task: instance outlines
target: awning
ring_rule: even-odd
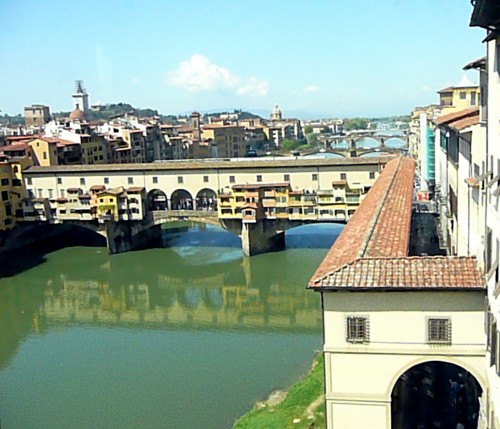
[[[500,187],[498,187],[498,188],[490,194],[494,197],[498,197],[500,194]]]
[[[465,183],[470,187],[478,187],[480,182],[477,177],[470,177],[465,179]]]
[[[486,56],[482,56],[484,57],[478,58],[470,62],[463,67],[463,70],[476,69],[481,68],[485,68],[486,66]]]

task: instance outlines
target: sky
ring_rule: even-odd
[[[30,104],[47,104],[53,112],[71,110],[75,80],[82,80],[89,95],[90,104],[127,102],[136,107],[157,109],[161,114],[185,114],[195,110],[202,112],[238,109],[249,110],[267,116],[278,103],[285,117],[314,118],[363,116],[370,117],[407,114],[416,106],[438,102],[437,90],[459,82],[463,76],[463,65],[485,54],[484,30],[468,27],[472,7],[469,0],[178,0],[111,1],[0,0],[0,114],[19,114]],[[466,76],[474,82],[478,81],[477,72],[471,71]]]

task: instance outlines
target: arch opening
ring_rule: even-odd
[[[163,211],[168,210],[168,198],[166,193],[158,189],[154,189],[148,192],[147,197],[146,204],[148,211]]]
[[[408,369],[399,377],[392,390],[391,397],[391,429],[430,428],[453,429],[460,427],[467,429],[477,428],[479,413],[479,399],[482,394],[482,389],[477,379],[468,371],[462,367],[449,362],[431,361],[418,364]]]
[[[196,201],[196,210],[211,211],[217,211],[217,196],[214,190],[208,188],[204,188],[197,193],[195,203]]]
[[[193,198],[191,194],[187,191],[183,189],[179,189],[174,192],[171,197],[171,206],[172,210],[193,210]]]

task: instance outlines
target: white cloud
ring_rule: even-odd
[[[310,85],[303,89],[304,93],[314,93],[319,91],[321,89],[318,86],[314,85]]]
[[[250,95],[262,97],[268,94],[268,81],[258,79],[254,77],[242,78],[236,76],[227,69],[225,67],[211,63],[209,59],[202,55],[198,54],[194,54],[189,60],[181,62],[176,70],[167,74],[167,82],[171,85],[184,88],[191,92],[232,92],[239,95]]]

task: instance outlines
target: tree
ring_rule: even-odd
[[[300,145],[298,141],[291,139],[285,139],[282,143],[283,150],[284,149],[289,151],[294,150]]]
[[[344,122],[343,127],[345,131],[360,130],[364,130],[368,128],[368,122],[366,119],[362,118],[353,118],[351,119],[345,119]]]
[[[312,133],[306,135],[307,144],[311,146],[317,146],[318,144],[318,140],[316,135]]]
[[[311,125],[306,125],[304,129],[304,133],[307,135],[313,133],[313,129]]]

